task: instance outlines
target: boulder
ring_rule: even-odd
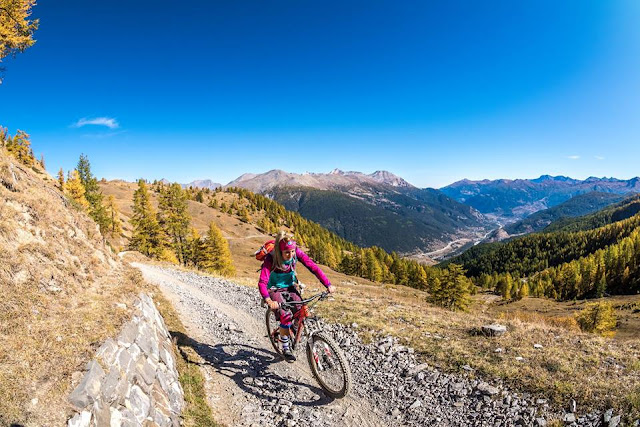
[[[495,323],[494,324],[486,325],[482,326],[482,332],[487,336],[495,336],[495,337],[503,335],[507,330],[507,326]]]

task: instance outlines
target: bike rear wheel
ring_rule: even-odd
[[[275,351],[280,357],[284,359],[284,355],[280,346],[279,339],[279,323],[276,318],[274,311],[269,308],[268,307],[265,316],[265,320],[266,324],[267,334],[272,345]]]
[[[341,398],[347,395],[351,387],[352,383],[351,371],[346,358],[336,342],[330,337],[322,332],[317,332],[312,335],[307,344],[307,358],[313,374],[319,384],[328,395],[334,398]]]

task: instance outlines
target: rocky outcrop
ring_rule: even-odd
[[[152,299],[147,294],[141,294],[135,305],[136,311],[130,321],[126,323],[116,339],[107,339],[97,351],[93,360],[88,363],[86,372],[69,397],[69,401],[78,411],[68,422],[68,426],[102,426],[117,425],[136,426],[148,423],[159,426],[180,426],[180,415],[184,405],[184,397],[182,388],[178,380],[178,374],[169,333],[161,316],[155,307]]]

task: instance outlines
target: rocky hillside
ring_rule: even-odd
[[[74,207],[56,187],[53,179],[38,166],[24,167],[0,148],[0,294],[0,397],[0,425],[63,425],[71,412],[66,399],[100,342],[116,331],[131,313],[131,302],[139,290],[136,276],[123,266],[103,240],[95,223],[83,212]]]

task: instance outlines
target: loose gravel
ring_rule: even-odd
[[[325,395],[311,375],[303,349],[297,352],[298,362],[288,365],[274,353],[267,338],[264,323],[264,311],[258,291],[223,279],[136,263],[147,280],[156,284],[166,293],[172,296],[192,338],[197,342],[196,349],[207,363],[212,380],[222,375],[232,381],[221,382],[220,396],[211,406],[225,406],[229,409],[217,411],[230,419],[220,419],[230,425],[256,426],[426,426],[545,426],[551,420],[562,420],[565,425],[574,426],[612,425],[621,419],[608,411],[604,414],[595,412],[580,414],[575,412],[575,404],[568,404],[566,410],[551,407],[544,399],[537,399],[526,393],[518,393],[495,381],[478,379],[470,367],[462,374],[446,373],[418,357],[411,348],[401,345],[394,336],[382,336],[368,345],[361,341],[356,324],[346,325],[321,322],[324,328],[341,346],[350,364],[354,383],[350,394],[346,399],[333,400]]]

